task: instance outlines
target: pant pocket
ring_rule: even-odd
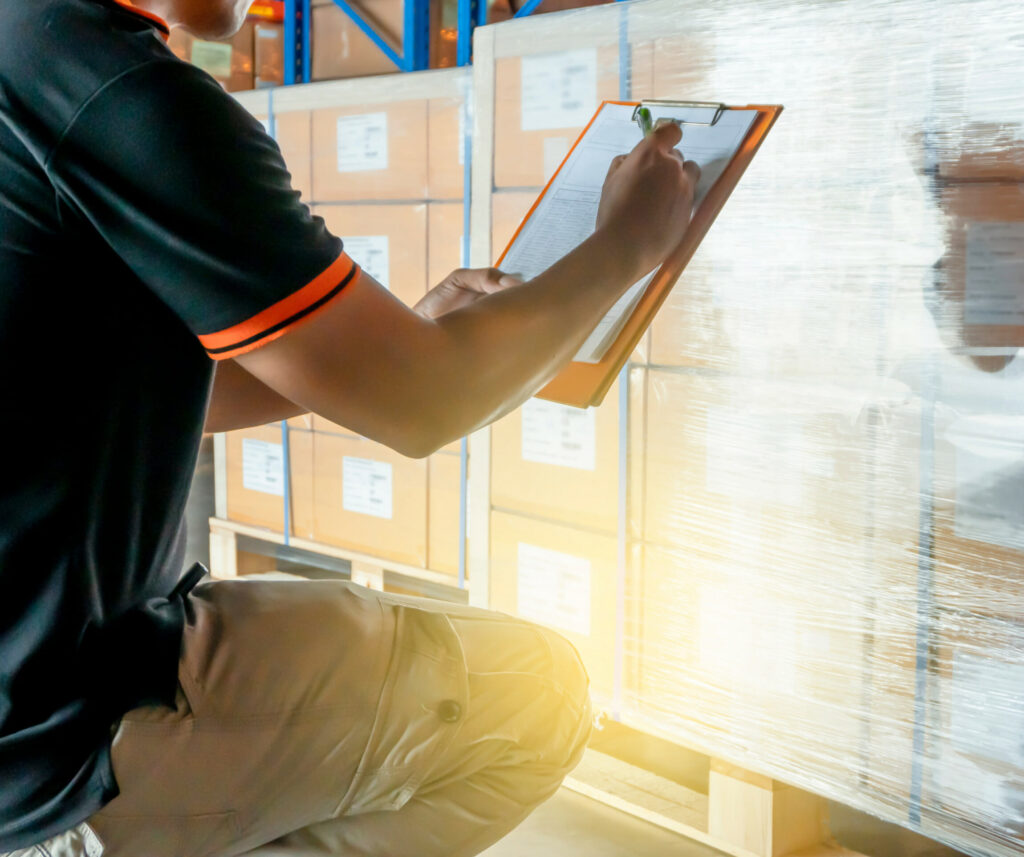
[[[444,614],[399,607],[398,612],[398,629],[392,661],[368,743],[351,788],[335,815],[399,809],[412,797],[432,771],[457,734],[468,711],[469,699],[468,678],[461,646],[449,620]]]

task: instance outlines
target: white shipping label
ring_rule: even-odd
[[[343,461],[342,484],[342,507],[347,511],[388,519],[393,518],[393,466],[389,463],[355,457],[344,456]]]
[[[341,236],[345,251],[364,271],[375,279],[386,288],[390,289],[389,280],[389,237],[385,235],[362,235],[358,236]]]
[[[965,321],[969,325],[1024,325],[1024,223],[1004,222],[977,222],[968,225],[966,247]]]
[[[525,543],[518,543],[517,611],[521,617],[549,626],[589,637],[591,630],[591,588],[592,566],[588,559]]]
[[[232,66],[232,46],[229,44],[199,40],[195,40],[192,44],[191,55],[191,63],[214,77],[221,78],[227,78],[231,76]]]
[[[521,129],[525,131],[581,127],[586,125],[597,109],[597,49],[584,49],[522,57],[521,65]]]
[[[522,406],[522,460],[592,471],[596,469],[596,413],[590,408],[583,410],[539,399],[531,399]]]
[[[952,425],[946,436],[955,449],[955,489],[954,532],[958,537],[1024,551],[1024,427],[1019,418],[1011,416],[964,417]]]
[[[954,653],[951,686],[951,734],[953,746],[959,751],[1020,767],[1024,765],[1024,663],[1008,663],[993,657],[958,650]],[[1006,653],[1012,657],[1020,654],[1020,648],[1010,647]]]
[[[339,117],[337,121],[337,172],[355,172],[388,169],[388,137],[386,112]]]
[[[744,590],[702,586],[699,596],[699,661],[702,669],[722,685],[779,694],[792,694],[796,692],[796,615],[793,607],[780,601],[757,600]]]
[[[284,460],[282,444],[247,438],[242,440],[242,465],[243,485],[244,489],[280,496],[284,495]]]

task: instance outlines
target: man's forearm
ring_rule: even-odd
[[[233,360],[225,360],[217,364],[211,396],[204,428],[205,432],[220,432],[260,425],[305,413],[304,409],[279,394],[250,374]]]
[[[437,421],[447,414],[452,424],[446,433],[454,437],[482,426],[507,413],[547,382],[570,361],[594,328],[624,291],[645,273],[600,233],[595,235],[531,282],[490,296],[470,306],[440,318],[438,323],[450,346],[443,352],[448,362],[438,368],[438,378],[449,378],[452,389],[440,393],[438,398],[445,402]]]

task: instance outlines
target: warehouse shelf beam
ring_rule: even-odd
[[[355,5],[347,0],[333,0],[336,4],[383,53],[403,72],[423,70],[429,67],[430,28],[429,3],[425,0],[406,0],[403,9],[403,33],[401,54],[392,46],[387,38],[383,36]]]
[[[472,56],[472,37],[475,27],[486,24],[487,16],[487,0],[458,0],[457,41],[457,66],[465,66],[470,64]]]
[[[288,85],[307,82],[311,79],[311,13],[310,0],[285,0],[284,27],[284,83]]]
[[[542,0],[528,0],[520,9],[516,11],[514,17],[518,18],[521,17],[525,17],[529,15],[541,5]]]

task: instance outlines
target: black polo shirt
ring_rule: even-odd
[[[359,274],[336,240],[300,201],[273,140],[210,76],[176,59],[166,47],[162,22],[108,0],[0,0],[0,391],[2,395],[0,505],[0,853],[34,844],[85,819],[117,794],[109,753],[111,724],[138,703],[173,701],[183,620],[182,598],[171,593],[182,574],[182,518],[208,398],[214,357],[229,357],[265,343],[320,308]]]

